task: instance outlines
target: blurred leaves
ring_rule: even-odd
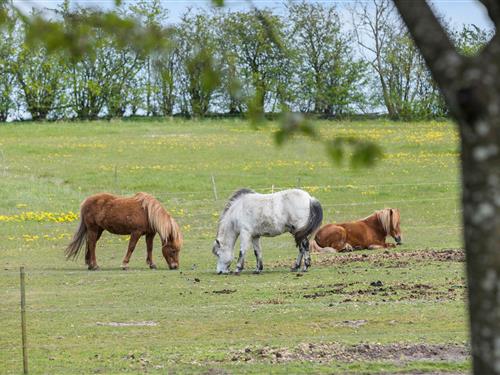
[[[339,166],[349,153],[350,155],[350,163],[353,168],[366,167],[372,167],[383,155],[382,149],[376,143],[353,137],[338,137],[325,142],[327,152],[333,161]]]
[[[279,130],[275,134],[275,140],[278,145],[282,145],[295,135],[303,135],[308,137],[315,141],[323,143],[326,147],[327,153],[335,164],[340,165],[344,160],[349,158],[351,167],[356,168],[373,166],[380,160],[383,155],[382,150],[379,145],[373,142],[353,137],[338,136],[333,139],[326,140],[319,134],[310,120],[301,113],[283,112]]]
[[[223,7],[224,5],[224,0],[211,0],[213,6],[218,7]]]

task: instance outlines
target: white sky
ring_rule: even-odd
[[[464,24],[474,24],[482,28],[491,28],[492,25],[482,4],[476,0],[432,0],[438,10],[452,26],[459,27]],[[210,0],[161,0],[162,4],[170,11],[170,17],[173,22],[190,6],[199,7],[209,7],[211,4]],[[251,1],[241,0],[225,0],[226,8],[237,10],[248,9],[250,2],[258,7],[268,7],[278,11],[283,8],[283,1],[275,1],[255,0]],[[14,4],[21,9],[27,11],[34,7],[39,9],[48,8],[55,8],[63,1],[59,0],[13,0]],[[83,6],[101,7],[108,8],[114,6],[114,0],[72,0],[71,3]],[[326,4],[337,4],[339,8],[345,7],[353,4],[354,0],[312,0]],[[126,0],[127,3],[134,1]]]

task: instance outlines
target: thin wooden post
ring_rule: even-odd
[[[115,188],[117,191],[118,185],[118,178],[117,165],[115,165],[114,170],[114,180]]]
[[[2,150],[0,148],[0,154],[2,161],[3,176],[5,177],[6,175],[6,163],[5,156]]]
[[[272,185],[272,189],[271,193],[274,193],[274,184]]]
[[[299,177],[297,177],[297,188],[299,188],[300,190],[301,186],[301,178]]]
[[[216,185],[214,176],[212,174],[211,178],[213,189],[214,198],[217,202],[218,199]]]
[[[28,375],[28,365],[27,344],[26,323],[25,308],[26,304],[25,297],[25,273],[24,268],[22,265],[20,268],[20,275],[21,297],[21,317],[22,339],[23,365],[23,373]]]

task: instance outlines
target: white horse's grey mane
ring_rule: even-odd
[[[255,191],[251,189],[246,188],[242,188],[234,192],[227,202],[219,219],[218,225],[218,229],[225,215],[235,201],[239,199],[242,196],[248,194],[255,193]]]

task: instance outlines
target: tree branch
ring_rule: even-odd
[[[397,8],[409,30],[415,42],[427,64],[435,80],[446,95],[449,90],[458,77],[465,62],[465,58],[459,55],[442,26],[425,0],[393,0]]]

